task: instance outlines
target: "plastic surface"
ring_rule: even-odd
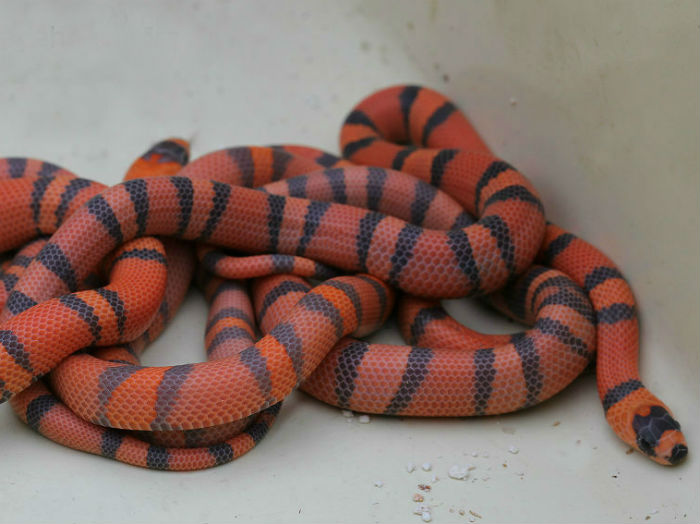
[[[368,425],[300,393],[288,400],[275,427],[257,448],[233,464],[190,474],[147,471],[59,447],[20,424],[8,406],[0,406],[0,522],[131,522],[420,522],[412,496],[422,494],[435,522],[644,522],[696,522],[700,517],[697,492],[700,488],[698,398],[700,391],[699,257],[699,14],[696,2],[655,3],[463,2],[170,2],[143,3],[34,2],[5,4],[0,8],[1,119],[0,156],[32,156],[56,162],[83,176],[111,184],[118,182],[131,161],[153,142],[176,133],[193,139],[193,155],[236,144],[305,143],[336,152],[339,124],[353,105],[375,89],[409,81],[439,89],[463,108],[492,149],[531,178],[543,198],[549,218],[602,248],[622,269],[638,297],[642,324],[641,377],[673,410],[689,439],[690,457],[680,468],[662,468],[636,453],[628,455],[605,422],[592,375],[583,376],[560,395],[538,407],[511,415],[476,419],[405,419],[373,417]],[[180,363],[200,359],[205,315],[204,300],[193,292],[176,321],[146,355],[146,364]],[[472,303],[451,300],[447,308],[467,324],[488,331],[512,332],[514,327]],[[451,465],[476,465],[465,481],[448,478]],[[398,343],[397,335],[384,330],[374,340]],[[405,471],[408,461],[419,465],[412,474]],[[433,463],[430,473],[420,469],[423,462]],[[416,487],[422,483],[433,485],[429,493]]]

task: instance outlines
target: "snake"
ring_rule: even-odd
[[[527,178],[491,152],[463,113],[443,95],[426,87],[406,85],[385,88],[364,99],[349,113],[340,131],[342,158],[305,145],[239,146],[209,153],[189,162],[189,145],[181,139],[163,140],[135,161],[121,184],[109,187],[83,179],[54,164],[26,158],[0,159],[0,178],[9,205],[0,209],[0,252],[17,251],[3,263],[0,325],[0,400],[9,400],[20,419],[40,433],[67,446],[139,466],[164,470],[200,469],[229,462],[255,447],[271,427],[285,397],[297,387],[329,404],[361,412],[415,416],[466,416],[499,414],[530,407],[553,396],[596,360],[598,390],[608,424],[625,443],[662,465],[678,464],[688,453],[687,442],[670,410],[642,384],[638,371],[639,334],[635,298],[617,266],[594,246],[546,220],[542,201]],[[205,340],[208,362],[160,367],[142,367],[138,357],[170,320],[194,277],[210,304]],[[530,328],[512,335],[484,335],[456,323],[440,304],[439,299],[475,296]],[[408,345],[388,346],[360,339],[383,326],[396,302],[398,323]]]

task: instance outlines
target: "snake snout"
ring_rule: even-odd
[[[684,436],[680,429],[680,424],[673,418],[671,414],[664,406],[652,405],[638,409],[633,419],[632,425],[636,435],[636,443],[639,450],[651,457],[657,462],[666,465],[674,465],[683,461],[687,455],[688,449]]]

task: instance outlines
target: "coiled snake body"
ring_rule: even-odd
[[[157,144],[133,164],[122,184],[108,188],[45,162],[19,158],[0,160],[0,175],[6,202],[0,210],[0,251],[18,250],[1,266],[0,399],[9,400],[20,418],[45,436],[72,447],[144,467],[174,470],[199,469],[228,462],[256,446],[273,422],[283,400],[296,386],[328,403],[354,410],[382,414],[457,416],[503,413],[534,405],[562,390],[597,356],[598,389],[608,423],[624,441],[661,464],[676,464],[688,454],[685,440],[669,409],[643,386],[637,372],[638,325],[633,294],[615,264],[593,246],[545,220],[543,207],[532,184],[505,161],[495,158],[461,112],[438,92],[414,86],[398,86],[377,92],[360,103],[347,117],[341,132],[342,159],[306,146],[237,147],[207,154],[188,164],[188,143],[174,138]],[[138,357],[176,311],[194,276],[211,304],[205,341],[208,362],[166,367],[141,367]],[[478,295],[531,329],[514,335],[483,335],[455,323],[437,301],[441,298]],[[381,327],[395,303],[395,288],[404,293],[397,302],[399,324],[409,346],[386,346],[355,339]],[[305,277],[323,281],[312,288]],[[254,278],[249,290],[242,279]],[[256,324],[264,335],[256,341]]]

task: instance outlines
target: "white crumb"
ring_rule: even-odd
[[[366,424],[370,423],[370,418],[368,415],[364,414],[358,417],[358,422],[362,424]]]
[[[415,463],[411,462],[408,462],[406,466],[406,471],[409,473],[411,473],[415,471],[416,467]]]
[[[448,476],[453,479],[458,480],[465,480],[469,475],[469,470],[467,466],[452,465],[448,472]]]
[[[424,462],[421,467],[425,471],[431,471],[432,469],[432,464],[428,462]]]
[[[351,418],[355,415],[354,414],[352,411],[348,410],[342,410],[342,413],[343,417],[347,418]]]
[[[374,486],[380,488],[381,486],[382,488],[384,484],[383,481],[379,480],[375,480],[374,482]]]
[[[510,97],[509,102],[511,106],[515,106],[517,103],[517,99],[514,97]]]
[[[426,511],[421,514],[421,519],[425,522],[429,522],[432,520],[432,516],[430,512]]]
[[[471,455],[473,457],[478,457],[479,453],[478,455],[478,452],[474,451],[476,452],[472,452]]]
[[[508,450],[511,454],[518,454],[519,450],[517,447],[511,445]]]

